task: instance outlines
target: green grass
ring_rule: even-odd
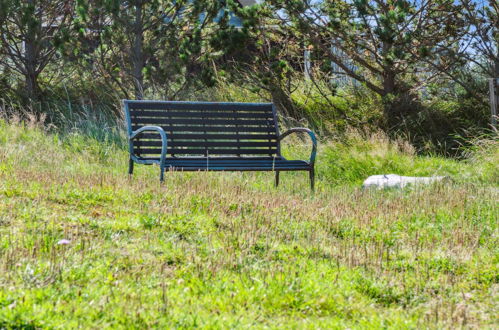
[[[281,187],[274,189],[272,173],[167,173],[165,185],[158,185],[158,167],[137,166],[132,180],[127,176],[127,152],[112,131],[109,139],[81,134],[77,130],[64,134],[47,133],[36,124],[0,123],[0,328],[98,328],[193,327],[348,328],[497,327],[499,268],[498,240],[499,150],[496,140],[480,142],[467,161],[418,156],[403,142],[391,142],[379,135],[366,140],[353,133],[346,141],[321,141],[318,157],[318,181],[316,194],[310,194],[306,173],[285,173],[281,175]],[[359,185],[366,176],[381,173],[412,175],[451,175],[453,184],[376,192],[360,190]],[[295,139],[288,144],[288,154],[307,155],[305,143]],[[72,240],[69,245],[57,245],[60,239]]]

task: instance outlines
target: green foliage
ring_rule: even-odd
[[[418,153],[461,157],[472,140],[478,137],[490,137],[487,81],[494,58],[482,52],[487,49],[494,49],[491,26],[497,8],[490,4],[473,14],[476,6],[468,1],[431,1],[426,4],[406,1],[266,1],[254,6],[241,7],[237,1],[185,1],[157,0],[137,1],[101,0],[95,1],[79,0],[66,4],[55,1],[38,1],[0,0],[0,35],[7,36],[0,40],[0,89],[2,111],[25,119],[33,112],[55,127],[71,126],[68,121],[84,122],[86,117],[95,117],[87,125],[93,136],[103,135],[92,122],[121,117],[120,100],[124,98],[143,97],[151,99],[274,102],[284,123],[310,125],[323,136],[343,136],[350,128],[369,133],[384,130],[394,137],[402,136],[414,145]],[[35,17],[33,10],[46,13],[46,19],[55,15],[59,23],[50,32],[43,26],[46,22]],[[311,52],[311,79],[304,79],[304,49]],[[22,40],[33,39],[34,61],[28,60]],[[345,81],[344,75],[332,72],[332,63],[346,65],[340,69],[353,79]],[[232,14],[242,19],[242,28],[229,25]],[[468,45],[474,52],[472,57],[459,47],[459,43]],[[317,25],[315,12],[326,20]],[[26,93],[28,82],[36,91]],[[9,50],[18,49],[18,54],[12,54]],[[28,70],[27,63],[36,64]]]
[[[399,141],[392,142],[384,135],[375,135],[368,139],[359,134],[349,133],[341,142],[323,147],[323,167],[319,172],[331,182],[339,183],[350,182],[360,184],[367,176],[383,173],[391,173],[412,176],[425,176],[442,175],[451,177],[457,180],[463,180],[473,176],[478,180],[491,181],[497,181],[496,175],[490,170],[482,177],[473,165],[467,166],[454,160],[433,156],[426,156],[414,157],[414,149],[407,142]]]
[[[322,135],[326,136],[335,135],[335,136],[342,135],[351,128],[371,132],[379,130],[383,117],[383,106],[380,98],[368,90],[357,85],[348,85],[341,87],[336,87],[330,94],[328,89],[333,87],[322,84],[309,84],[301,84],[291,95],[292,99],[298,110],[297,117],[302,119],[301,124],[306,126],[310,125]],[[286,118],[290,126],[294,123],[294,118]]]
[[[33,100],[38,100],[42,94],[39,88],[39,77],[49,64],[54,62],[55,54],[72,36],[72,26],[74,10],[72,2],[64,3],[44,0],[36,1],[0,0],[0,69],[10,71],[6,74],[13,74],[13,78],[21,77],[24,81],[16,93]]]
[[[423,109],[415,91],[426,81],[433,70],[449,71],[456,66],[463,67],[451,50],[459,47],[459,41],[466,33],[469,22],[463,18],[461,4],[451,1],[430,1],[425,3],[405,1],[326,1],[306,2],[300,5],[294,2],[275,0],[266,2],[285,31],[278,33],[293,36],[299,40],[305,40],[318,55],[314,57],[314,67],[312,78],[322,83],[334,79],[338,70],[383,98],[383,110],[386,131],[394,131],[404,119],[419,114]],[[339,69],[331,70],[331,63],[335,64]]]

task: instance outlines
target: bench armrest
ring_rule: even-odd
[[[312,143],[312,149],[309,162],[312,166],[315,162],[316,155],[317,149],[317,140],[315,134],[310,129],[306,128],[293,128],[280,135],[279,134],[278,141],[280,145],[281,140],[285,138],[287,136],[293,133],[302,132],[307,133],[311,139]]]
[[[161,138],[162,143],[161,152],[160,164],[163,164],[166,156],[167,150],[167,136],[165,132],[161,127],[157,126],[144,126],[135,131],[131,132],[130,136],[129,137],[129,143],[130,153],[132,157],[137,158],[134,154],[133,149],[133,139],[134,139],[139,135],[144,132],[150,131],[154,132],[158,132]]]

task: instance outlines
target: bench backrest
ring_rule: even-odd
[[[129,134],[134,131],[144,126],[161,126],[168,137],[168,151],[167,156],[187,155],[194,156],[257,156],[266,157],[279,155],[279,150],[277,138],[279,134],[275,109],[271,103],[228,103],[196,102],[129,100],[124,100],[124,106]],[[161,152],[161,140],[158,134],[152,132],[142,134],[133,143],[134,154],[146,158],[158,157]]]

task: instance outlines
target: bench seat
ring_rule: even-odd
[[[275,185],[279,185],[279,172],[284,171],[308,171],[312,190],[314,186],[314,168],[317,145],[315,134],[307,128],[293,128],[283,133],[279,132],[276,110],[272,103],[193,102],[176,101],[124,100],[123,104],[127,126],[130,156],[129,163],[129,174],[133,173],[134,163],[149,165],[156,164],[160,166],[160,181],[164,180],[164,171],[275,171]],[[309,160],[288,160],[281,155],[281,140],[293,133],[307,133],[312,143],[312,148]]]
[[[202,171],[204,170],[215,171],[290,171],[309,170],[310,165],[307,161],[299,160],[288,160],[282,157],[274,157],[276,158],[267,157],[195,157],[175,158],[171,157],[167,157],[164,162],[165,170],[182,171]],[[159,158],[153,159],[159,161]],[[151,158],[147,158],[147,160],[151,160]]]

